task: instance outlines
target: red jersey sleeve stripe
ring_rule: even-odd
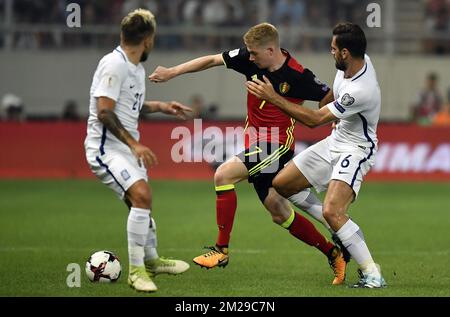
[[[302,65],[298,63],[295,59],[291,57],[288,62],[288,66],[293,69],[301,73],[303,73],[304,69]]]

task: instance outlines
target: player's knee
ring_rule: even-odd
[[[131,202],[133,207],[142,208],[148,209],[151,208],[152,199],[151,194],[149,190],[146,186],[139,186],[135,188],[134,188],[132,192],[131,191],[128,197],[129,201]]]
[[[338,217],[338,212],[333,204],[328,203],[323,206],[323,216],[328,223],[334,223]]]
[[[222,185],[223,180],[223,176],[221,172],[218,170],[217,169],[214,175],[214,182],[216,186],[218,185]]]
[[[284,196],[283,194],[284,188],[283,184],[279,177],[275,177],[272,182],[272,185],[275,190],[281,195]]]
[[[214,175],[214,181],[216,186],[227,185],[231,184],[230,183],[230,181],[227,176],[225,172],[219,167],[218,171],[217,169]]]

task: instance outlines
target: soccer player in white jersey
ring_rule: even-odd
[[[337,71],[329,103],[316,111],[290,102],[276,93],[268,79],[250,81],[246,84],[249,92],[276,105],[291,116],[309,127],[314,127],[339,120],[331,135],[297,155],[273,180],[273,187],[284,197],[298,200],[301,192],[313,187],[319,192],[327,190],[322,210],[323,216],[342,242],[359,266],[360,280],[354,287],[378,288],[386,286],[379,267],[372,258],[360,228],[347,214],[348,207],[357,197],[363,178],[374,163],[375,154],[377,150],[377,139],[376,130],[380,113],[381,99],[380,90],[377,80],[375,70],[370,59],[366,54],[366,39],[361,27],[351,23],[340,23],[333,30],[331,52],[335,59]]]
[[[90,112],[88,120],[87,135],[85,142],[86,157],[92,171],[103,183],[116,192],[129,208],[127,227],[129,266],[128,284],[138,291],[150,292],[158,290],[151,277],[159,273],[180,274],[190,267],[185,261],[166,259],[158,256],[156,249],[156,225],[151,215],[152,195],[147,180],[147,168],[157,163],[157,158],[151,150],[139,142],[138,121],[140,113],[162,112],[186,119],[186,111],[191,111],[191,109],[177,102],[145,101],[145,70],[141,63],[145,61],[153,46],[156,27],[156,20],[149,10],[138,9],[128,14],[121,22],[121,41],[119,46],[101,59],[95,72],[90,92]]]

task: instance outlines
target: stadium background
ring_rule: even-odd
[[[103,248],[113,248],[126,260],[125,237],[110,239],[124,225],[123,206],[92,177],[85,162],[83,150],[90,83],[98,60],[117,45],[120,19],[124,14],[137,7],[147,7],[156,14],[158,25],[156,46],[145,66],[148,74],[158,65],[171,66],[201,55],[213,54],[242,46],[241,36],[252,25],[267,20],[279,28],[282,45],[306,67],[311,68],[321,80],[331,85],[335,74],[334,63],[329,52],[330,32],[336,21],[349,20],[364,26],[368,40],[368,53],[374,62],[382,92],[382,111],[379,129],[380,149],[375,167],[368,176],[361,198],[354,206],[355,218],[361,221],[374,253],[390,270],[387,278],[394,286],[382,295],[449,296],[450,238],[446,229],[450,223],[450,119],[450,0],[383,1],[331,0],[151,0],[75,1],[53,0],[0,0],[0,147],[0,238],[0,295],[128,295],[128,290],[97,288],[84,284],[78,292],[65,286],[65,266],[71,262],[82,263],[90,252]],[[184,126],[193,131],[193,121],[182,123],[156,114],[144,118],[141,127],[142,140],[160,157],[160,165],[149,172],[156,194],[161,248],[189,260],[215,235],[214,198],[211,181],[215,165],[206,162],[174,163],[169,152],[176,141],[169,137],[175,127]],[[163,84],[147,83],[147,99],[178,100],[195,108],[195,117],[203,119],[203,127],[216,126],[221,128],[242,126],[245,118],[245,92],[243,78],[235,72],[217,68],[196,74],[189,74]],[[238,216],[235,233],[237,262],[244,265],[251,263],[253,256],[272,257],[277,240],[287,248],[301,248],[301,257],[314,258],[299,268],[295,258],[298,254],[280,251],[279,256],[302,272],[285,277],[286,282],[325,274],[314,266],[321,261],[315,252],[297,244],[271,225],[250,187],[243,183],[240,187]],[[316,277],[300,291],[294,286],[279,291],[278,281],[248,285],[226,292],[214,291],[212,281],[194,266],[185,279],[197,285],[199,280],[209,287],[203,293],[189,286],[183,291],[183,278],[162,280],[162,296],[280,296],[355,295],[346,291],[325,290],[314,284],[327,283],[324,277]],[[39,264],[36,272],[46,278],[46,286],[41,288],[27,285],[28,274],[19,279],[20,288],[14,285],[11,274],[30,253]],[[330,127],[314,129],[296,126],[297,151],[329,134]],[[66,6],[73,1],[81,5],[81,28],[68,28]],[[369,3],[379,4],[381,9],[381,27],[368,28],[366,22]],[[436,76],[437,91],[427,92],[428,99],[420,99],[430,73]],[[423,277],[424,287],[415,286],[410,274],[420,269],[426,272]],[[392,265],[413,261],[403,270],[408,277],[399,278]],[[266,226],[274,238],[269,241],[253,232]],[[237,268],[228,269],[227,278],[243,274]],[[48,264],[47,258],[60,256],[58,264]],[[185,248],[171,241],[175,238],[190,245]],[[253,275],[265,274],[274,268],[262,268]],[[447,124],[435,120],[438,115],[447,116]],[[255,244],[239,241],[253,235]],[[181,290],[173,291],[171,284],[180,285]],[[429,278],[439,271],[440,280]],[[252,223],[260,224],[257,230],[250,229]],[[207,228],[199,229],[196,223],[204,223]],[[264,248],[255,241],[265,241]],[[95,231],[105,225],[101,234]],[[209,276],[220,278],[219,272]],[[425,112],[414,111],[422,106]],[[177,229],[170,226],[177,221]]]

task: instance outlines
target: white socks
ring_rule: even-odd
[[[150,218],[150,209],[145,209],[131,207],[128,218],[127,227],[128,245],[129,263],[130,265],[139,266],[144,266],[144,258],[145,254],[144,247],[146,245],[147,237],[149,232]]]
[[[369,273],[372,275],[376,275],[380,276],[379,270],[374,262],[366,244],[364,238],[363,234],[358,225],[349,219],[336,233],[339,238],[343,244],[360,267],[363,273]]]
[[[380,271],[374,262],[365,242],[363,234],[358,225],[350,219],[336,232],[336,234],[342,243],[360,267],[363,273],[380,274]],[[306,212],[319,221],[333,234],[334,232],[330,227],[324,218],[322,213],[323,209],[322,203],[312,191],[308,188],[288,198],[288,200],[298,208]]]
[[[312,191],[308,188],[293,195],[287,199],[298,208],[308,213],[314,218],[320,222],[332,233],[333,232],[327,222],[324,218],[322,213],[323,207],[322,203]]]
[[[157,246],[156,224],[153,218],[151,218],[151,220],[147,237],[146,242],[144,248],[145,255],[144,259],[145,261],[157,259],[159,258],[156,247],[158,247]]]

